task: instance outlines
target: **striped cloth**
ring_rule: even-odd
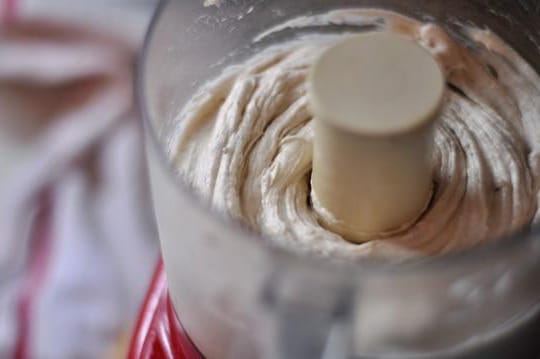
[[[0,358],[101,358],[107,356],[116,339],[122,337],[134,320],[158,255],[158,248],[149,204],[140,127],[133,101],[132,78],[135,54],[152,9],[150,4],[108,1],[99,8],[98,1],[67,0],[0,0],[0,338]]]

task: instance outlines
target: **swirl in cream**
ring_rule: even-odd
[[[358,245],[350,243],[320,225],[310,203],[310,176],[312,156],[312,117],[307,107],[306,74],[320,51],[336,40],[336,35],[319,35],[269,48],[241,65],[229,68],[217,79],[203,87],[178,116],[177,130],[172,135],[170,156],[180,175],[213,206],[266,235],[277,244],[299,251],[337,258],[361,258],[367,256],[390,258],[405,258],[421,254],[437,254],[462,249],[509,234],[531,223],[537,214],[538,189],[540,177],[540,77],[518,54],[495,35],[486,30],[468,29],[467,34],[474,46],[463,46],[435,24],[425,24],[387,11],[346,9],[312,17],[305,17],[286,23],[287,27],[332,24],[371,25],[381,31],[391,31],[409,36],[432,53],[445,71],[449,88],[435,133],[435,151],[433,160],[435,191],[430,205],[416,223],[404,231]]]

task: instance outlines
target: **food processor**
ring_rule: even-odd
[[[239,64],[267,47],[308,34],[370,31],[365,26],[338,23],[300,28],[284,26],[265,37],[265,31],[302,16],[312,16],[343,8],[373,8],[389,10],[424,21],[437,22],[459,39],[463,25],[490,29],[516,50],[540,72],[540,5],[534,0],[416,0],[224,0],[204,5],[202,0],[161,2],[156,12],[140,59],[137,89],[144,120],[148,167],[166,278],[159,267],[133,338],[132,358],[168,357],[245,358],[539,358],[540,351],[540,228],[529,228],[520,233],[458,252],[396,263],[368,259],[348,264],[302,255],[269,244],[264,237],[213,209],[185,184],[168,159],[166,150],[178,113],[199,88],[231,65]]]

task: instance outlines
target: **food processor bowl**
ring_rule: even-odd
[[[535,0],[506,1],[500,0],[295,0],[222,0],[220,6],[203,6],[203,0],[161,2],[151,26],[139,64],[138,94],[144,118],[147,156],[156,217],[171,297],[181,323],[201,353],[208,358],[534,358],[538,356],[540,285],[540,229],[536,228],[461,252],[397,263],[370,260],[354,263],[339,263],[319,258],[309,258],[269,244],[265,238],[213,209],[187,186],[169,161],[166,150],[179,112],[200,86],[219,75],[227,66],[240,63],[268,46],[310,33],[341,33],[367,30],[350,25],[312,26],[302,29],[285,27],[272,35],[253,41],[263,31],[300,16],[313,15],[344,8],[379,8],[391,10],[420,20],[440,23],[459,39],[462,24],[491,29],[515,49],[536,69],[540,71],[540,4]]]

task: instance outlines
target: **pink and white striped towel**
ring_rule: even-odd
[[[70,1],[69,11],[57,0],[49,7],[46,1],[0,0],[0,182],[0,358],[100,358],[105,356],[114,341],[134,320],[158,254],[158,249],[149,203],[140,126],[133,101],[133,76],[135,55],[152,6],[114,1],[101,5],[114,7],[120,16],[108,28],[100,18],[93,22],[87,14],[112,14],[104,7],[97,9],[94,1]]]

